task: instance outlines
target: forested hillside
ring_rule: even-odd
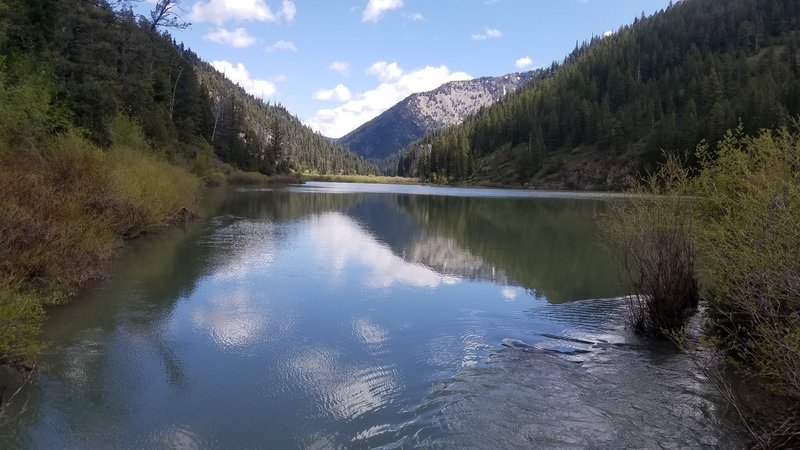
[[[374,172],[373,168],[354,153],[307,127],[295,116],[291,115],[283,106],[263,102],[247,93],[239,86],[232,83],[210,65],[193,57],[195,71],[205,90],[211,97],[215,116],[210,130],[215,152],[221,158],[247,170],[256,170],[266,174],[287,172],[290,168],[299,171],[339,174],[364,174]]]
[[[243,170],[258,170],[267,174],[288,170],[342,173],[362,173],[369,169],[358,157],[310,130],[280,106],[264,104],[230,82],[182,45],[177,45],[167,33],[171,24],[167,22],[156,23],[134,14],[126,2],[98,0],[11,0],[5,2],[5,41],[3,45],[5,81],[9,88],[24,86],[50,97],[42,121],[43,132],[57,132],[73,125],[85,131],[94,143],[106,148],[114,142],[113,122],[119,116],[126,116],[141,128],[146,138],[171,158],[192,158],[211,147],[218,158]]]
[[[413,143],[397,164],[400,175],[416,175],[436,181],[472,181],[568,188],[615,187],[662,159],[663,152],[692,150],[699,141],[717,142],[725,131],[742,123],[746,133],[786,124],[790,117],[800,113],[800,2],[793,0],[683,0],[650,17],[641,17],[612,35],[579,45],[562,63],[551,66],[551,77],[524,89],[457,126]]]

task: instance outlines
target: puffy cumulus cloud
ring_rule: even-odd
[[[367,22],[378,22],[387,11],[400,8],[403,6],[403,0],[369,0],[367,5],[362,14],[362,21]]]
[[[472,76],[464,72],[451,72],[447,66],[443,65],[438,67],[430,66],[408,72],[403,71],[396,63],[379,62],[371,66],[367,73],[377,76],[380,82],[379,86],[365,92],[355,94],[351,93],[351,98],[343,104],[335,108],[319,110],[306,124],[319,131],[324,135],[336,138],[340,137],[377,116],[389,108],[413,93],[429,91],[447,82],[471,79]]]
[[[526,56],[516,60],[515,65],[516,67],[520,69],[524,69],[529,67],[533,65],[533,61],[530,57]]]
[[[348,101],[352,97],[352,93],[347,87],[342,84],[338,84],[337,86],[332,89],[326,90],[322,89],[315,92],[313,97],[318,100],[327,101],[335,100],[341,102]]]
[[[266,80],[256,79],[252,78],[249,72],[243,64],[239,63],[235,65],[227,61],[213,61],[211,64],[214,68],[225,75],[229,79],[240,86],[252,95],[257,97],[266,96],[270,96],[276,93],[276,85],[272,82]]]
[[[296,15],[296,7],[291,0],[283,0],[280,10],[273,11],[263,0],[200,0],[193,5],[190,16],[192,21],[199,23],[207,22],[221,24],[231,21],[253,21],[279,23],[284,22],[288,23],[293,21]]]
[[[604,38],[605,37],[608,37],[612,35],[613,35],[613,31],[609,30],[603,33]]]
[[[255,43],[257,40],[254,36],[250,35],[244,28],[236,28],[235,30],[231,31],[225,28],[219,28],[205,36],[206,38],[214,42],[229,45],[236,48],[245,48]]]
[[[396,62],[390,63],[384,61],[380,61],[373,64],[368,68],[366,73],[370,75],[377,75],[381,82],[386,82],[398,79],[404,74]]]
[[[295,52],[297,52],[298,48],[294,43],[282,40],[279,40],[272,45],[266,48],[266,52],[272,52],[280,50],[285,50]]]
[[[344,76],[348,76],[350,72],[350,65],[348,62],[340,61],[334,61],[329,65],[329,69],[340,74]]]
[[[502,37],[502,32],[495,28],[488,28],[482,33],[478,33],[472,34],[472,40],[481,40],[494,39]]]

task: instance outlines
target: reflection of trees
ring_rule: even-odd
[[[306,216],[317,214],[327,211],[337,211],[344,212],[363,201],[366,194],[343,194],[279,190],[269,191],[252,190],[233,193],[226,196],[219,209],[220,213],[255,220],[286,221],[301,219]]]
[[[615,288],[616,273],[605,251],[597,245],[597,232],[594,216],[604,208],[602,202],[586,200],[542,199],[504,199],[424,196],[407,196],[398,198],[397,205],[428,231],[452,240],[469,253],[506,273],[511,280],[546,297],[551,301],[558,301],[619,294]]]

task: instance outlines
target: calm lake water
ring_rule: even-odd
[[[220,191],[209,196],[202,219],[183,230],[174,230],[135,242],[116,263],[111,278],[92,287],[73,304],[53,310],[44,330],[50,345],[39,378],[25,388],[14,406],[28,403],[14,421],[0,429],[0,448],[401,448],[412,447],[493,448],[731,447],[739,444],[731,414],[702,375],[686,358],[667,347],[636,339],[624,328],[622,291],[608,255],[600,246],[595,220],[608,200],[596,195],[498,190],[318,183],[298,187]]]

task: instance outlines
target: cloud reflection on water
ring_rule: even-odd
[[[381,243],[373,236],[365,231],[353,220],[339,213],[327,213],[313,217],[308,232],[315,241],[316,260],[321,264],[330,265],[332,278],[344,277],[345,269],[348,265],[357,264],[367,268],[368,272],[364,278],[364,285],[373,289],[388,289],[398,284],[404,284],[418,287],[435,288],[443,284],[452,284],[458,282],[458,277],[442,275],[423,265],[410,263],[394,253],[387,245]]]
[[[192,324],[196,327],[207,331],[216,345],[222,348],[230,348],[241,347],[257,342],[269,325],[268,318],[254,302],[249,291],[242,289],[228,293],[219,292],[206,304],[193,309],[191,316]]]
[[[356,366],[345,363],[341,354],[321,344],[299,351],[288,362],[289,370],[294,376],[295,382],[300,383],[303,390],[317,398],[316,406],[324,413],[340,419],[354,419],[369,412],[375,411],[388,404],[403,389],[395,364],[373,364]]]

